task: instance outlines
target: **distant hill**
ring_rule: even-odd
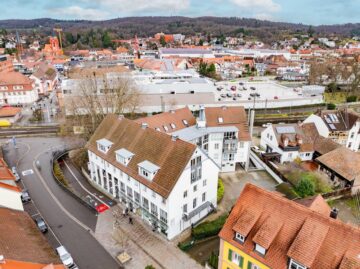
[[[99,28],[105,28],[117,33],[124,38],[132,37],[136,34],[139,36],[147,36],[152,35],[158,32],[192,34],[199,33],[217,35],[232,35],[243,34],[261,38],[270,41],[279,34],[296,33],[306,33],[310,27],[309,25],[280,22],[274,22],[247,18],[227,17],[199,17],[195,18],[183,17],[127,17],[101,21],[75,20],[59,20],[46,18],[29,20],[0,20],[0,28],[4,28],[8,30],[14,29],[23,30],[36,30],[45,34],[50,33],[55,26],[61,26],[65,31],[72,32],[79,32]],[[331,25],[313,26],[312,28],[316,33],[325,34],[333,34],[345,36],[355,35],[360,35],[360,23],[354,24]]]

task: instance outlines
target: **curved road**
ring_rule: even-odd
[[[61,244],[66,247],[73,257],[80,269],[111,269],[120,268],[119,264],[111,257],[91,234],[95,230],[97,218],[95,214],[86,207],[81,204],[57,185],[52,177],[50,161],[51,157],[51,151],[59,147],[64,148],[65,143],[69,147],[75,141],[58,138],[43,138],[25,138],[17,139],[17,149],[10,143],[4,147],[4,156],[10,167],[16,165],[25,187],[29,190],[30,195],[41,214],[47,222],[54,233],[57,240],[54,247]],[[41,169],[37,170],[34,164],[37,159],[41,162]],[[22,175],[22,171],[32,169],[33,173],[25,176]]]

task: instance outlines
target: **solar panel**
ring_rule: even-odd
[[[334,120],[334,122],[339,122],[337,115],[333,114]]]
[[[294,126],[278,126],[280,127],[276,127],[276,131],[280,134],[287,134],[296,133]]]
[[[329,126],[332,130],[336,130],[336,128],[334,124],[329,124]]]
[[[331,119],[327,117],[325,117],[325,121],[328,123],[332,123]]]

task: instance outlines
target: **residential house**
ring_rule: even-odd
[[[5,55],[1,55],[0,58],[0,73],[3,72],[9,72],[14,71],[14,68],[12,60],[9,56]]]
[[[9,124],[12,124],[18,121],[22,116],[22,109],[18,107],[4,106],[0,108],[0,120],[4,120],[9,122]]]
[[[144,221],[163,234],[170,240],[199,221],[207,215],[216,207],[217,199],[217,184],[219,168],[200,147],[182,140],[175,135],[171,136],[148,127],[146,123],[141,124],[110,113],[99,126],[87,144],[89,158],[90,182],[104,192],[122,202],[132,211],[141,216]]]
[[[21,189],[17,186],[15,177],[2,158],[0,158],[0,208],[3,207],[12,209],[22,211],[24,210],[23,205],[21,199]]]
[[[341,146],[315,159],[315,162],[319,164],[319,171],[325,172],[328,176],[332,182],[334,186],[343,188],[346,187],[352,187],[352,192],[355,194],[360,188],[360,153],[354,152],[345,147]]]
[[[58,77],[55,68],[46,64],[40,64],[37,69],[30,77],[30,78],[34,80],[35,85],[35,89],[36,89],[39,95],[48,95],[50,92],[54,91],[58,81]]]
[[[345,146],[351,150],[356,151],[360,151],[360,115],[354,111],[341,109],[339,110],[320,110],[313,114],[308,117],[304,122],[307,123],[313,122],[318,130],[319,134],[327,138],[329,138],[338,143]]]
[[[30,104],[34,102],[38,99],[38,93],[34,86],[34,82],[29,78],[22,74],[18,72],[4,72],[0,74],[0,105],[10,104],[11,105],[17,105]]]
[[[25,212],[18,211],[5,208],[0,208],[0,243],[0,269],[43,269],[47,268],[52,269],[66,269],[47,240],[38,229],[33,219]]]
[[[196,145],[202,149],[220,168],[222,172],[226,172],[235,171],[238,164],[246,169],[248,162],[251,139],[247,123],[247,117],[243,107],[229,107],[225,106],[221,107],[208,107],[200,106],[199,116],[196,120],[187,107],[136,120],[140,123],[145,123],[156,130],[177,136],[181,139]]]
[[[247,184],[238,199],[219,235],[220,239],[219,269],[236,269],[240,268],[257,269],[313,269],[317,268],[336,269],[350,269],[360,268],[360,245],[360,229],[337,220],[337,212],[330,210],[321,197],[316,197],[313,202],[298,203],[284,198],[280,194],[262,189],[251,184]]]
[[[312,160],[314,151],[314,141],[319,135],[314,123],[308,123],[306,124],[273,124],[268,126],[261,134],[261,140],[260,145],[266,152],[263,156],[273,156],[281,163],[294,161],[297,157],[303,161]]]

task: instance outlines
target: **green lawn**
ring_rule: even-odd
[[[346,93],[342,92],[329,93],[325,92],[324,94],[324,98],[326,103],[335,103],[333,104],[345,103],[346,101]]]

